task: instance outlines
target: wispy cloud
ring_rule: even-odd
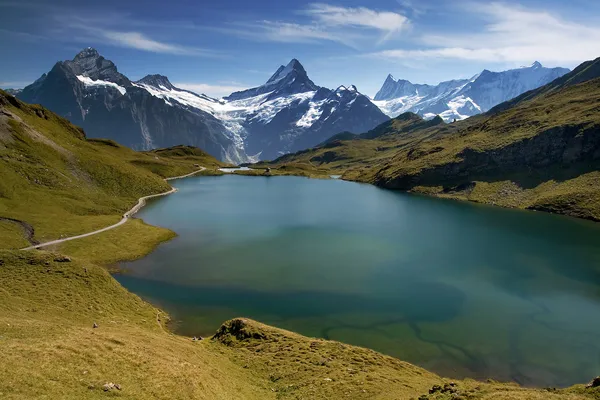
[[[139,32],[124,32],[98,29],[94,29],[92,32],[107,40],[109,44],[151,52],[179,55],[200,56],[214,56],[214,52],[194,47],[190,47],[154,40]]]
[[[234,92],[244,90],[250,86],[244,86],[240,84],[222,84],[224,85],[216,84],[199,83],[189,82],[175,82],[174,86],[194,92],[198,93],[202,93],[208,95],[212,97],[219,98],[226,96]]]
[[[353,27],[373,29],[380,31],[384,33],[383,40],[387,39],[395,33],[407,28],[410,24],[408,18],[396,12],[384,11],[378,11],[362,7],[355,8],[347,7],[334,6],[322,3],[314,3],[309,6],[305,13],[314,18],[316,22],[332,27]]]
[[[353,48],[358,47],[357,42],[367,42],[371,46],[374,42],[382,43],[401,31],[406,30],[410,25],[409,19],[401,14],[389,11],[379,11],[363,7],[356,8],[335,6],[323,3],[312,3],[308,7],[297,12],[297,16],[305,17],[306,21],[261,20],[252,22],[241,21],[226,27],[215,28],[224,33],[232,34],[249,39],[272,42],[295,43],[337,42]]]
[[[408,59],[429,60],[433,59],[515,63],[526,63],[535,60],[553,63],[575,63],[600,56],[600,28],[596,25],[586,25],[565,19],[547,12],[529,9],[503,3],[492,3],[485,5],[471,5],[471,9],[484,23],[484,29],[477,32],[465,34],[446,33],[425,35],[420,38],[421,48],[411,49],[393,49],[372,53],[371,56],[400,61]]]
[[[77,40],[88,43],[93,42],[155,53],[189,56],[216,57],[221,57],[222,53],[216,51],[190,46],[182,45],[154,38],[145,33],[136,30],[124,31],[117,28],[120,26],[133,26],[140,25],[140,22],[118,15],[111,18],[102,18],[70,15],[69,18],[58,16],[56,18],[63,28],[62,34],[73,35]]]

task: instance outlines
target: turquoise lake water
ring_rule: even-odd
[[[151,224],[173,229],[179,236],[138,261],[121,264],[126,273],[115,276],[125,287],[169,312],[176,322],[175,329],[184,335],[210,335],[227,319],[242,316],[314,337],[320,337],[368,347],[424,367],[445,376],[485,378],[515,381],[525,385],[562,386],[585,382],[600,373],[600,224],[542,213],[512,210],[393,192],[366,185],[336,180],[315,180],[297,177],[256,177],[226,176],[190,178],[173,182],[179,193],[152,201],[137,216]]]

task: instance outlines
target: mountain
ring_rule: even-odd
[[[366,182],[387,188],[504,206],[552,212],[600,221],[600,58],[582,64],[572,71],[539,88],[526,92],[479,115],[451,124],[442,123],[440,116],[427,122],[414,113],[404,113],[367,133],[359,135],[338,135],[316,148],[282,157],[267,166],[275,171],[279,168],[302,168],[308,174],[312,169],[322,174],[343,175],[344,179]]]
[[[224,99],[222,116],[239,135],[247,154],[255,154],[257,159],[273,159],[283,154],[300,150],[314,146],[340,131],[348,131],[356,133],[368,130],[388,119],[367,97],[359,92],[355,86],[341,86],[334,90],[317,86],[309,78],[304,68],[297,59],[293,59],[285,66],[280,66],[264,85],[232,94]]]
[[[14,96],[16,96],[23,91],[21,90],[23,89],[5,89],[5,92],[10,94]]]
[[[135,83],[118,71],[114,63],[101,56],[95,49],[86,48],[70,60],[59,62],[47,73],[18,93],[18,98],[29,103],[39,103],[83,128],[90,137],[101,137],[111,139],[132,148],[145,150],[182,144],[200,147],[215,157],[235,163],[248,160],[242,148],[236,145],[228,128],[216,117],[202,108],[194,107],[195,103],[216,102],[216,100],[175,88],[166,77],[150,75]],[[166,100],[155,94],[161,91],[174,92],[173,100]]]
[[[492,72],[487,69],[470,79],[455,80],[443,82],[438,85],[414,84],[405,80],[395,80],[392,75],[388,75],[382,87],[375,97],[374,102],[388,115],[395,116],[407,111],[415,112],[427,118],[439,115],[446,121],[460,120],[489,110],[495,106],[518,96],[525,92],[542,86],[560,77],[569,72],[566,68],[545,68],[538,62],[534,62],[531,66],[500,72]]]
[[[293,59],[285,66],[280,66],[264,85],[234,93],[221,100],[175,87],[166,76],[149,75],[137,81],[132,81],[118,71],[114,63],[104,58],[94,48],[86,48],[70,60],[59,62],[47,73],[16,95],[22,100],[31,103],[39,103],[85,129],[90,137],[106,137],[134,149],[149,149],[183,144],[199,147],[221,160],[237,163],[277,157],[285,153],[311,147],[341,131],[360,132],[372,128],[389,118],[353,86],[341,86],[335,90],[319,87],[310,80],[305,69],[298,60]]]

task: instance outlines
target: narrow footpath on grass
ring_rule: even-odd
[[[143,207],[148,199],[169,195],[176,192],[177,188],[173,188],[166,192],[142,197],[138,199],[137,204],[123,215],[122,219],[117,223],[107,227],[91,232],[66,238],[51,241],[31,246],[21,249],[22,250],[31,250],[61,243],[94,235],[113,229],[122,225]],[[165,181],[168,181],[185,178],[199,173],[207,169],[205,167],[201,167],[197,170],[185,175],[175,177],[165,178]]]

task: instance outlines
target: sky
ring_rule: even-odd
[[[94,47],[106,58],[113,61],[121,72],[134,81],[148,74],[164,74],[177,86],[216,97],[264,83],[279,66],[295,58],[303,64],[310,78],[318,85],[331,88],[353,84],[364,94],[374,96],[388,74],[417,83],[435,84],[445,80],[471,77],[485,69],[497,71],[529,65],[538,60],[544,65],[573,68],[584,61],[600,57],[600,0],[521,0],[517,1],[443,0],[350,0],[346,1],[224,0],[215,1],[197,0],[105,0],[98,2],[79,0],[0,0],[0,88],[22,88],[52,68],[57,61],[71,59],[84,47]]]

